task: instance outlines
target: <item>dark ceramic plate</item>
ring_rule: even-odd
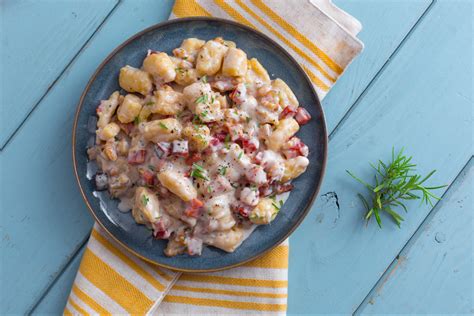
[[[214,271],[236,266],[256,258],[284,241],[305,217],[318,192],[325,168],[327,152],[327,136],[323,112],[317,95],[310,81],[300,66],[282,47],[263,34],[240,24],[220,19],[198,17],[168,21],[151,27],[133,36],[112,52],[98,68],[92,77],[81,97],[76,114],[73,135],[73,162],[76,176],[82,194],[88,207],[97,221],[112,237],[139,257],[167,268],[190,272]],[[125,65],[140,67],[148,49],[164,51],[169,53],[180,44],[183,39],[193,37],[209,40],[218,36],[233,41],[251,57],[256,57],[268,71],[272,78],[281,78],[292,88],[300,103],[312,114],[312,120],[299,131],[298,135],[310,148],[310,163],[306,172],[292,183],[295,187],[275,220],[269,225],[258,227],[251,235],[234,253],[228,253],[212,247],[206,247],[200,257],[184,255],[169,258],[162,253],[167,241],[153,239],[151,232],[142,225],[136,224],[130,213],[122,213],[117,209],[118,201],[109,198],[107,192],[94,193],[94,183],[89,179],[94,172],[94,162],[88,162],[86,149],[94,137],[94,126],[88,126],[89,120],[95,116],[96,107],[102,99],[107,99],[112,92],[119,89],[118,82],[119,69]]]

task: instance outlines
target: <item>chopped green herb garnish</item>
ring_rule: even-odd
[[[168,128],[164,123],[160,122],[159,121],[159,126],[164,129],[167,130],[168,130]]]
[[[224,140],[225,144],[225,148],[228,149],[230,148],[230,142],[229,144],[230,140],[230,134],[227,134]]]
[[[140,119],[138,115],[136,118],[135,116],[134,123],[136,125],[138,125],[140,123]]]
[[[211,96],[211,103],[214,103],[215,99],[215,97],[213,96]]]
[[[193,117],[193,121],[192,119],[193,124],[202,124],[202,122],[198,115],[195,114]],[[198,125],[194,125],[196,129],[196,127]]]
[[[226,166],[220,166],[218,169],[219,174],[221,175],[225,175],[228,167]]]
[[[207,140],[206,139],[203,135],[199,134],[195,136],[203,141],[203,143],[207,144]]]
[[[242,150],[239,154],[238,159],[240,160],[241,159],[243,155],[243,151]]]
[[[206,117],[208,113],[208,111],[206,110],[200,113],[202,114],[199,114],[203,117]]]
[[[142,195],[141,197],[141,201],[144,206],[146,206],[148,204],[149,200],[149,199],[146,195]]]
[[[148,168],[153,171],[155,171],[155,167],[151,165],[148,165]]]
[[[175,71],[182,74],[186,71],[182,68],[180,67],[179,67],[175,68]]]
[[[206,75],[202,77],[201,80],[203,83],[207,83],[208,81],[207,80],[207,76]]]
[[[150,106],[156,104],[152,101],[150,101],[146,103],[145,106]]]
[[[196,105],[197,104],[201,104],[200,103],[204,104],[208,102],[208,95],[206,94],[204,94],[202,95],[195,100]]]
[[[201,166],[195,163],[192,166],[191,176],[195,178],[199,178],[204,180],[208,180],[210,179],[206,176],[206,172],[205,169]]]
[[[248,123],[252,120],[251,119],[250,117],[246,117],[246,123]]]
[[[213,187],[209,186],[207,188],[208,193],[212,193],[212,188]]]

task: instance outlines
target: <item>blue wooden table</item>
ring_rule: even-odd
[[[469,1],[428,0],[406,1],[337,0],[337,4],[359,19],[364,27],[360,35],[366,49],[351,66],[323,102],[330,134],[329,158],[326,177],[318,199],[305,221],[291,237],[289,281],[289,313],[474,313],[473,266],[473,41],[473,4]],[[80,196],[72,173],[71,156],[71,129],[76,103],[90,75],[107,54],[129,36],[168,17],[173,0],[141,0],[19,1],[5,0],[0,2],[1,18],[0,60],[1,64],[0,186],[1,202],[1,276],[0,313],[60,313],[63,308],[93,222]],[[413,202],[400,230],[385,217],[382,231],[373,222],[366,226],[362,220],[363,208],[355,195],[361,188],[344,173],[347,168],[364,177],[372,176],[367,162],[389,157],[392,145],[412,154],[422,173],[437,169],[431,183],[449,185],[439,192],[443,199],[432,207]]]

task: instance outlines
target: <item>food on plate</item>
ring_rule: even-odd
[[[149,50],[140,67],[125,65],[120,69],[118,81],[122,90],[113,92],[107,100],[102,100],[97,108],[96,142],[88,151],[89,159],[96,161],[99,171],[95,176],[96,190],[107,190],[113,198],[120,199],[119,210],[129,211],[138,224],[146,225],[157,239],[169,239],[165,252],[168,257],[181,254],[200,255],[205,244],[232,253],[257,226],[270,224],[277,216],[293,186],[290,182],[305,172],[308,165],[308,147],[295,135],[312,117],[301,105],[291,89],[282,79],[271,80],[269,74],[257,59],[251,58],[234,43],[218,37],[208,41],[192,38],[185,39],[172,55],[162,52]]]

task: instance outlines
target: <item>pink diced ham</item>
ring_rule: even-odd
[[[308,123],[311,118],[311,116],[308,111],[304,108],[302,107],[298,107],[294,118],[298,123],[299,125],[303,125],[307,123]]]

